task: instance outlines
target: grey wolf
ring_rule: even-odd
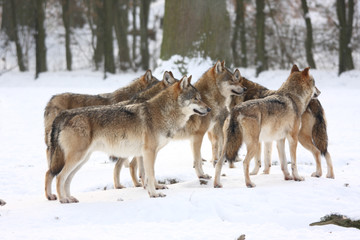
[[[322,176],[321,159],[321,154],[325,157],[327,164],[327,178],[335,178],[331,157],[327,149],[328,143],[327,124],[323,107],[318,99],[311,99],[311,100],[305,111],[301,117],[301,124],[298,139],[302,146],[304,147],[312,153],[316,162],[316,171],[311,175],[314,177],[318,177]],[[242,96],[233,98],[230,109],[236,105],[245,101],[267,97],[275,93],[276,91],[267,89],[266,87],[242,77],[241,80],[241,84],[248,89]],[[271,164],[272,142],[264,142],[264,160],[265,164],[264,173],[269,175]],[[261,167],[261,149],[255,157],[255,166],[250,175],[256,175]],[[300,71],[295,64],[291,71],[291,73]],[[233,167],[233,162],[230,160],[230,167]]]
[[[238,105],[232,109],[230,115],[225,122],[223,129],[225,138],[225,142],[222,156],[216,165],[214,187],[221,187],[220,180],[221,169],[225,158],[231,161],[235,158],[239,149],[244,142],[247,148],[247,153],[243,162],[244,168],[245,182],[247,187],[255,187],[249,176],[249,161],[256,155],[260,155],[260,142],[271,142],[276,140],[278,148],[282,171],[286,180],[291,180],[302,181],[305,179],[299,175],[296,162],[296,151],[301,120],[301,116],[305,111],[311,99],[317,97],[321,92],[316,88],[314,79],[309,73],[309,67],[301,71],[293,71],[288,78],[279,89],[269,96],[261,99],[250,100]],[[292,177],[288,171],[284,146],[285,146],[285,139],[289,141],[291,159]]]
[[[57,175],[56,187],[60,203],[73,203],[79,201],[70,194],[70,185],[73,177],[76,173],[86,162],[93,151],[102,151],[111,155],[122,157],[137,156],[143,156],[145,172],[145,185],[150,197],[164,197],[163,193],[157,193],[155,189],[155,177],[154,164],[158,151],[168,143],[179,129],[183,128],[191,115],[196,114],[204,117],[211,109],[201,100],[201,95],[190,83],[191,77],[184,76],[179,83],[177,82],[146,102],[124,106],[120,104],[116,104],[98,107],[89,107],[62,111],[55,119],[52,126],[51,134],[50,157],[49,169],[46,174],[46,182]],[[52,200],[55,196],[50,196]]]
[[[239,96],[247,90],[240,84],[240,72],[236,69],[233,73],[225,67],[225,62],[217,61],[214,65],[206,71],[194,85],[196,89],[200,92],[203,100],[212,110],[210,113],[203,117],[203,116],[194,115],[190,117],[184,128],[180,129],[175,135],[173,139],[178,140],[189,139],[190,141],[192,152],[193,152],[194,166],[198,178],[206,179],[210,179],[211,177],[203,172],[202,165],[201,148],[203,137],[207,131],[211,131],[214,126],[215,126],[218,119],[223,117],[223,110],[231,99],[231,96],[235,95]],[[216,137],[216,142],[222,142],[222,132]],[[136,171],[131,171],[134,180]]]
[[[61,111],[71,109],[90,106],[108,105],[131,99],[135,94],[142,91],[159,82],[152,74],[151,70],[147,70],[145,74],[131,82],[128,86],[118,89],[114,92],[96,95],[80,94],[70,93],[66,93],[55,95],[50,99],[45,108],[44,115],[45,137],[45,143],[47,147],[47,158],[49,163],[49,157],[50,135],[51,130],[53,121],[56,117]]]

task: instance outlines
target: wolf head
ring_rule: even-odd
[[[147,88],[151,87],[160,81],[155,77],[152,74],[151,70],[148,69],[143,76],[140,77],[141,83],[145,88]]]
[[[188,79],[185,75],[180,81],[179,84],[180,94],[178,100],[179,105],[181,108],[183,113],[189,116],[196,114],[201,116],[205,116],[207,113],[211,111],[211,108],[210,108],[202,101],[201,96],[198,90],[190,83],[191,81],[192,76],[191,75]]]
[[[223,61],[224,62],[217,61],[213,68],[216,80],[216,83],[222,95],[226,98],[232,95],[234,95],[238,96],[242,94],[246,91],[246,87],[242,86],[240,80],[241,80],[241,76],[240,72],[237,68],[234,73],[231,73],[225,66],[225,62]]]
[[[320,94],[321,93],[319,90],[315,85],[315,81],[312,75],[309,74],[310,67],[305,68],[303,71],[300,71],[297,65],[293,65],[289,78],[289,80],[294,82],[296,85],[296,87],[300,93],[300,91],[307,96],[309,96],[309,102],[311,98],[317,98]]]

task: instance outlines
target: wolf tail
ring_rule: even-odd
[[[243,137],[242,128],[237,119],[238,114],[235,113],[237,112],[232,112],[231,116],[225,121],[227,121],[224,126],[224,131],[225,135],[224,137],[225,143],[223,153],[225,157],[229,162],[230,166],[232,166],[237,156],[238,151],[242,145],[243,141]]]
[[[316,99],[311,100],[311,101],[309,105],[312,115],[315,119],[315,123],[312,130],[312,137],[314,145],[318,148],[323,156],[327,153],[328,141],[327,129],[327,125],[324,110],[320,103],[320,101]]]
[[[63,169],[65,162],[64,157],[64,153],[59,143],[59,135],[61,131],[62,127],[62,123],[61,118],[57,117],[54,121],[52,125],[51,135],[50,142],[50,158],[49,169],[51,174],[55,176]]]

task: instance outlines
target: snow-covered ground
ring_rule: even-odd
[[[223,166],[223,189],[214,189],[211,181],[206,185],[200,185],[193,168],[189,141],[173,141],[158,153],[155,169],[157,180],[176,178],[180,182],[169,186],[169,190],[161,190],[168,196],[164,198],[150,199],[146,191],[132,186],[128,168],[122,168],[121,181],[128,188],[119,190],[112,189],[112,173],[114,165],[105,154],[95,153],[74,178],[71,189],[80,202],[76,204],[61,204],[57,201],[47,201],[44,192],[44,176],[47,169],[44,140],[43,111],[47,102],[53,94],[65,92],[94,93],[110,92],[128,83],[142,73],[111,75],[104,81],[101,73],[88,71],[44,73],[34,82],[32,73],[9,72],[0,77],[0,197],[8,203],[0,208],[0,239],[192,239],[235,239],[244,233],[247,239],[360,239],[360,230],[329,225],[311,228],[309,224],[330,213],[339,213],[360,220],[360,150],[359,146],[360,126],[357,122],[360,118],[360,71],[350,71],[338,77],[336,71],[310,70],[322,92],[319,98],[326,112],[328,121],[329,149],[334,163],[335,179],[309,177],[316,167],[312,154],[299,145],[298,150],[298,165],[300,174],[306,178],[304,182],[284,181],[279,165],[273,166],[269,175],[252,176],[252,180],[257,184],[257,188],[249,189],[245,186],[241,162],[233,169]],[[275,90],[287,78],[289,71],[268,71],[255,78],[254,69],[241,69],[242,75]],[[189,65],[189,72],[196,80],[211,64],[210,60],[200,64],[196,62]],[[154,75],[161,79],[163,70],[172,70],[177,78],[181,74],[168,63],[159,63],[160,68],[154,71]],[[206,136],[202,148],[203,158],[210,159],[212,150]],[[204,171],[213,176],[214,169],[209,162],[204,162]],[[277,152],[274,145],[273,162],[278,162]],[[326,164],[323,158],[323,172],[326,176]],[[240,152],[241,157],[245,152],[243,147]]]

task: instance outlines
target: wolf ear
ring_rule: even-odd
[[[300,71],[296,64],[294,64],[291,70],[291,74],[295,72],[300,72]]]
[[[166,86],[167,85],[171,85],[176,82],[175,81],[175,80],[171,72],[165,71],[163,76],[163,80]]]
[[[215,65],[214,68],[215,66],[215,73],[217,73],[217,74],[222,72],[223,71],[223,67],[221,62],[218,60]]]
[[[235,78],[238,80],[240,80],[241,76],[239,69],[236,69],[234,73]]]
[[[305,78],[309,77],[309,71],[310,67],[305,68],[302,72],[302,76]]]
[[[180,87],[182,90],[190,86],[190,82],[192,77],[191,75],[189,78],[185,75],[180,81]]]
[[[152,78],[152,73],[150,69],[148,69],[145,74],[144,77],[145,75],[145,80],[148,82],[150,82]]]

